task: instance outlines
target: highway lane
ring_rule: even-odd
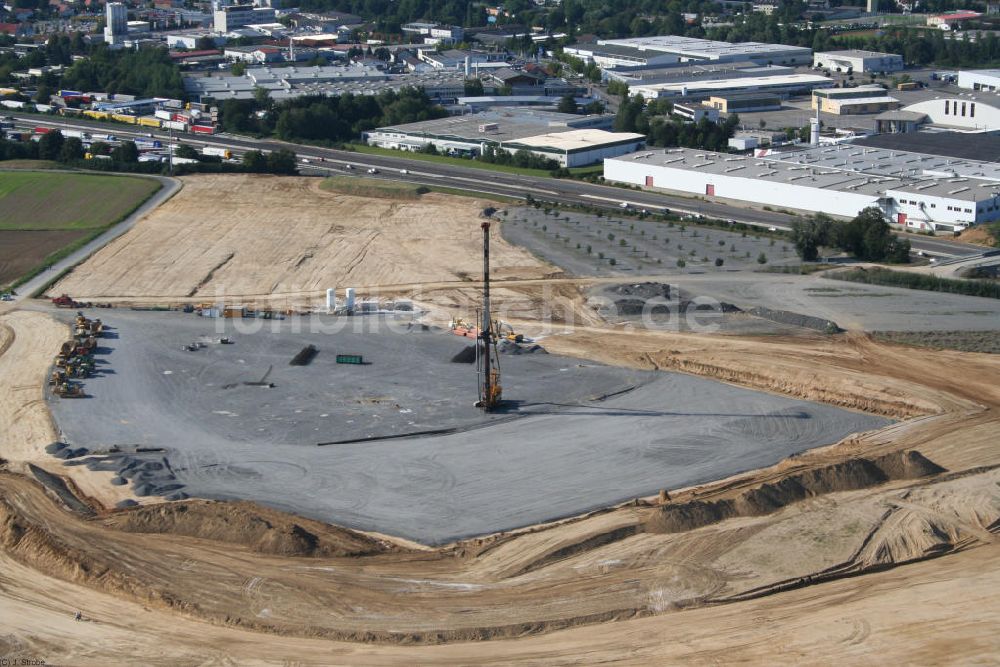
[[[305,173],[327,170],[340,173],[360,175],[373,168],[379,170],[378,176],[428,185],[438,185],[475,192],[521,198],[531,195],[534,199],[563,204],[587,205],[618,211],[624,201],[634,208],[658,212],[669,210],[676,213],[698,215],[716,219],[735,221],[755,226],[787,231],[796,217],[775,211],[766,211],[679,195],[643,191],[566,179],[549,179],[433,162],[400,156],[377,155],[224,134],[212,135],[185,134],[173,134],[174,141],[192,145],[228,148],[238,154],[248,150],[275,150],[286,148],[295,151],[300,159],[309,159],[309,164],[300,164],[300,169]],[[23,127],[50,126],[105,133],[126,138],[155,138],[163,141],[169,139],[169,133],[144,128],[71,118],[14,115]],[[914,250],[937,257],[970,257],[983,253],[981,247],[944,238],[904,233]]]

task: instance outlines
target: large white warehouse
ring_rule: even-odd
[[[712,61],[716,62],[737,61],[752,61],[759,64],[807,65],[812,62],[812,49],[804,47],[754,42],[731,43],[674,35],[597,40],[598,46],[611,46],[631,48],[639,52],[669,54],[675,56],[679,62]]]
[[[610,181],[778,207],[850,217],[867,207],[879,207],[890,221],[915,230],[957,230],[976,223],[1000,219],[1000,165],[843,144],[754,157],[740,156],[681,148],[644,151],[604,161],[604,177]]]
[[[690,100],[706,99],[715,96],[756,92],[768,92],[784,97],[807,94],[818,88],[832,87],[835,83],[823,76],[808,74],[793,73],[773,76],[748,77],[727,79],[630,85],[629,90],[630,94],[642,96],[646,100],[665,98],[684,98]]]

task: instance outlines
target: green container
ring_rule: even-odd
[[[362,355],[338,354],[336,357],[336,364],[349,364],[360,365],[364,364]]]

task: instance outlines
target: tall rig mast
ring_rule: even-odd
[[[490,222],[486,221],[480,224],[483,231],[483,310],[480,331],[480,337],[482,341],[479,400],[476,406],[490,412],[499,405],[502,391],[500,380],[499,360],[496,353],[496,342],[493,332],[493,326],[490,305],[490,273],[489,242]]]

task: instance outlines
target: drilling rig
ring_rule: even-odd
[[[481,224],[483,232],[483,309],[479,337],[482,343],[477,345],[477,372],[479,376],[479,399],[475,405],[488,412],[497,408],[501,401],[502,390],[500,379],[499,355],[497,348],[498,335],[494,330],[490,307],[490,271],[489,244],[490,222],[486,221]]]

